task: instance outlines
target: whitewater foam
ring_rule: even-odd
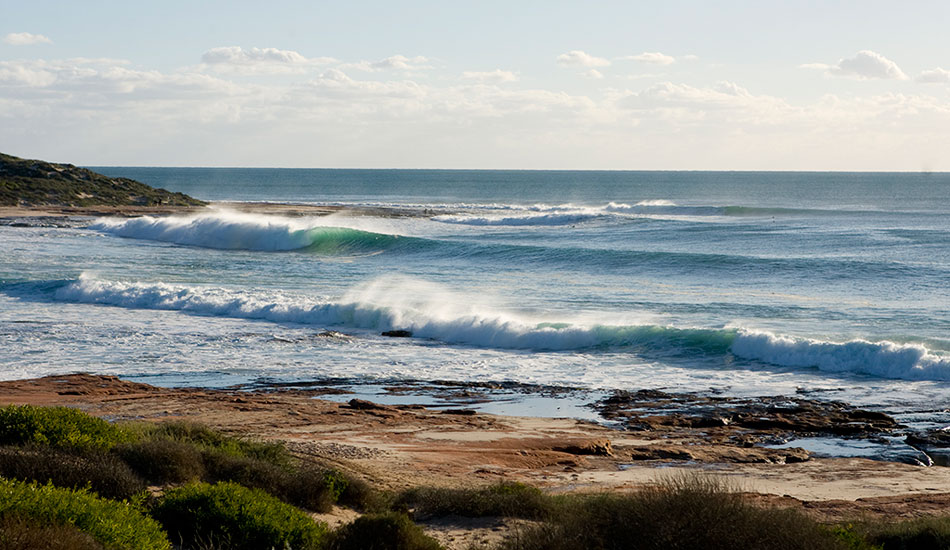
[[[878,377],[917,380],[950,380],[950,357],[936,355],[921,344],[900,344],[886,341],[874,342],[863,340],[854,340],[846,342],[832,342],[803,338],[795,338],[756,331],[740,330],[731,346],[732,353],[740,357],[762,361],[774,365],[793,367],[814,367],[827,372],[850,372],[867,374]]]
[[[223,316],[276,322],[382,331],[396,329],[409,330],[418,338],[486,348],[554,351],[627,349],[633,353],[669,357],[686,356],[711,358],[730,354],[738,358],[782,367],[811,368],[837,373],[859,373],[877,377],[916,380],[950,380],[950,357],[939,355],[921,345],[859,340],[836,342],[797,338],[741,328],[682,328],[652,324],[610,325],[579,322],[573,319],[551,321],[509,311],[481,300],[474,300],[436,285],[404,278],[377,279],[349,291],[338,302],[285,293],[150,283],[104,281],[85,275],[52,291],[56,300],[142,309],[174,310],[200,315]]]
[[[586,222],[603,217],[603,213],[594,211],[577,211],[573,212],[557,212],[542,214],[532,214],[517,216],[487,216],[443,215],[435,216],[431,219],[438,222],[465,225],[484,226],[544,226],[567,225]]]
[[[289,218],[278,216],[248,214],[219,209],[188,216],[153,217],[149,216],[127,219],[104,218],[97,221],[88,228],[121,237],[166,242],[215,249],[263,251],[286,251],[306,249],[330,253],[339,252],[364,251],[368,248],[384,248],[392,244],[400,235],[385,234],[332,224],[344,222],[341,217],[307,218]]]

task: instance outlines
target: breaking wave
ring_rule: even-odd
[[[142,309],[174,310],[198,315],[221,316],[287,323],[380,331],[398,329],[411,331],[416,337],[476,347],[544,351],[572,351],[625,350],[647,356],[715,358],[727,356],[780,367],[815,368],[825,372],[866,374],[877,377],[918,380],[950,380],[950,356],[933,352],[922,345],[858,340],[835,342],[792,337],[741,328],[683,328],[651,324],[609,325],[583,322],[554,322],[550,319],[537,319],[485,304],[436,285],[403,278],[378,279],[354,289],[335,302],[272,291],[243,291],[220,288],[151,283],[105,281],[84,275],[74,280],[7,286],[3,292],[23,298],[44,299]]]
[[[121,237],[166,242],[208,248],[234,250],[275,251],[308,250],[325,254],[362,252],[386,249],[407,238],[356,229],[316,224],[312,219],[295,219],[276,216],[255,215],[221,211],[191,216],[153,217],[147,216],[129,219],[101,219],[88,228]]]
[[[844,211],[773,207],[679,205],[668,200],[644,200],[633,204],[614,202],[601,206],[587,206],[568,203],[559,205],[536,204],[532,205],[484,205],[464,208],[470,213],[441,214],[432,217],[433,221],[445,223],[482,226],[534,226],[567,225],[608,218],[644,218],[706,220],[712,221],[716,218],[749,217],[778,217],[783,216],[859,214],[859,211]]]
[[[602,212],[569,211],[567,212],[556,212],[541,214],[535,213],[517,216],[489,216],[443,215],[432,217],[434,221],[454,224],[484,226],[529,226],[552,225],[567,225],[585,222],[604,217]]]

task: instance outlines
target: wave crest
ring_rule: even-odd
[[[386,249],[395,244],[400,237],[356,229],[316,224],[311,218],[298,220],[276,216],[255,215],[222,211],[190,216],[153,217],[147,216],[121,220],[108,218],[99,220],[88,227],[95,230],[121,237],[166,242],[206,248],[234,250],[274,251],[309,250],[326,254],[360,252]]]
[[[738,358],[782,367],[815,368],[828,372],[851,372],[886,378],[921,380],[950,380],[950,357],[934,353],[922,345],[858,340],[835,342],[790,337],[740,328],[682,328],[650,324],[612,325],[555,322],[533,319],[471,300],[436,285],[400,278],[378,279],[349,292],[339,301],[323,301],[277,292],[245,291],[155,283],[110,282],[84,276],[53,289],[43,289],[57,300],[108,305],[128,308],[176,310],[194,314],[232,317],[321,326],[338,326],[376,331],[398,329],[411,330],[415,336],[449,343],[501,349],[528,349],[538,351],[572,351],[625,348],[633,352],[664,357],[724,357],[730,354]]]

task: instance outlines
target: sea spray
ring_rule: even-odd
[[[920,344],[900,344],[886,341],[878,342],[855,340],[844,342],[832,342],[803,338],[795,338],[763,332],[740,330],[731,347],[732,352],[739,357],[756,360],[775,365],[793,367],[816,367],[825,372],[855,372],[886,378],[950,380],[950,357],[937,355]]]
[[[280,216],[248,214],[219,209],[204,213],[188,216],[153,217],[147,216],[128,219],[100,219],[88,228],[121,237],[166,242],[184,245],[227,250],[273,251],[308,250],[326,254],[360,252],[382,250],[397,243],[399,235],[383,234],[350,227],[330,225],[341,218],[289,218]]]
[[[666,326],[655,324],[608,325],[567,318],[554,319],[510,311],[484,300],[472,300],[450,289],[404,277],[376,279],[353,289],[337,301],[325,301],[288,293],[151,283],[105,281],[86,275],[51,290],[45,287],[55,300],[116,306],[125,308],[176,310],[193,314],[267,320],[275,322],[381,331],[399,329],[412,331],[416,337],[483,348],[547,351],[625,351],[649,357],[733,357],[766,365],[866,374],[877,377],[916,380],[950,380],[950,357],[934,352],[919,344],[904,344],[858,340],[837,342],[798,338],[742,328],[699,328]]]

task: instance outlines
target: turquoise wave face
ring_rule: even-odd
[[[303,231],[309,244],[299,249],[312,253],[324,255],[344,255],[374,253],[393,249],[402,246],[409,246],[419,239],[395,235],[390,235],[339,227],[320,227]]]
[[[212,212],[186,217],[168,217],[164,218],[144,217],[120,220],[110,219],[100,220],[88,227],[105,233],[126,238],[165,242],[214,249],[270,252],[287,251],[308,251],[313,253],[329,255],[378,252],[405,243],[409,238],[343,227],[318,225],[313,227],[312,222],[274,216],[262,216],[225,212]]]

